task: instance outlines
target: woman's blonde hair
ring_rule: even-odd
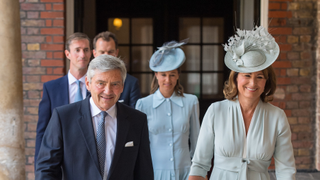
[[[263,70],[262,71],[263,74],[267,81],[266,82],[264,92],[260,95],[260,99],[264,102],[268,102],[273,100],[273,95],[276,89],[276,76],[274,70],[272,66],[269,66],[269,67]],[[237,78],[239,73],[234,71],[231,71],[229,77],[229,78],[225,83],[223,91],[225,98],[229,100],[236,100],[236,96],[238,95],[237,82]]]
[[[180,77],[177,81],[176,86],[175,84],[174,90],[178,96],[182,96],[183,98],[184,89],[182,85],[180,83]],[[150,94],[152,94],[156,92],[159,87],[158,81],[155,75],[154,75],[153,79],[151,83],[151,87]],[[181,68],[176,69],[178,70],[178,74],[180,75],[181,70],[179,69]]]

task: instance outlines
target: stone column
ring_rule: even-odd
[[[24,148],[23,125],[23,101],[22,78],[22,68],[20,24],[20,5],[18,0],[0,0],[0,94],[1,92],[0,101],[0,180],[25,180],[25,157]]]

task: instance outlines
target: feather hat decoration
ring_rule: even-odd
[[[184,52],[180,49],[181,46],[187,43],[188,39],[186,39],[179,42],[173,41],[172,41],[165,43],[162,47],[158,47],[158,49],[152,56],[149,62],[149,65],[150,69],[156,72],[161,72],[170,71],[178,68],[183,64],[185,60],[185,56]]]
[[[256,72],[264,69],[271,65],[277,58],[280,52],[279,47],[275,40],[267,31],[264,27],[260,26],[261,27],[256,27],[252,30],[243,30],[237,29],[236,33],[233,37],[229,38],[228,43],[223,45],[226,52],[225,59],[225,63],[228,68],[234,71],[239,72]]]

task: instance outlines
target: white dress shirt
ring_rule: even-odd
[[[70,104],[74,102],[75,100],[75,95],[78,89],[78,86],[76,82],[77,80],[70,72],[69,70],[68,74],[69,90],[69,102]],[[80,85],[83,99],[87,98],[86,97],[87,91],[85,83],[86,74],[78,80],[82,81],[80,83]]]
[[[111,108],[106,111],[108,114],[105,119],[105,126],[106,146],[106,152],[105,169],[104,180],[107,178],[111,164],[112,161],[115,148],[117,129],[117,109],[115,104]],[[100,113],[101,111],[96,105],[93,100],[91,96],[90,98],[90,107],[95,135],[96,137],[97,132],[98,122],[101,117]]]

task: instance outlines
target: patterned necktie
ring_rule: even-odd
[[[77,102],[83,100],[82,93],[81,89],[80,84],[81,81],[77,80],[76,82],[78,86],[78,89],[75,95],[75,101],[73,102]]]
[[[104,174],[105,161],[106,151],[106,147],[105,130],[105,125],[104,120],[105,122],[105,118],[107,115],[108,114],[104,111],[103,110],[100,114],[101,119],[99,120],[97,130],[96,144],[97,144],[98,157],[100,168],[100,172],[103,178]]]

